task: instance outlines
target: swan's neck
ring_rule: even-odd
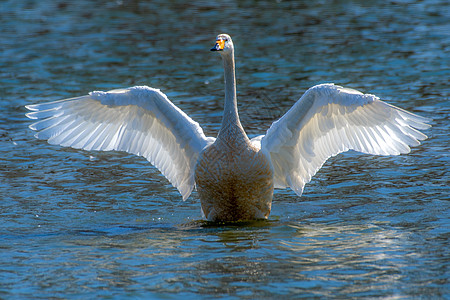
[[[224,111],[221,128],[218,137],[219,138],[226,133],[229,134],[238,135],[234,137],[240,137],[242,136],[246,139],[248,139],[240,122],[237,108],[236,85],[235,70],[234,55],[232,51],[230,54],[223,55],[224,74],[225,82],[225,98]]]

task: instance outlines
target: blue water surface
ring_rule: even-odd
[[[28,1],[4,0],[0,5],[0,299],[49,298],[109,299],[138,298],[191,299],[332,298],[449,299],[450,226],[449,213],[450,120],[450,7],[446,0],[407,1],[137,1],[63,1]],[[91,91],[145,85],[161,89],[180,108],[202,125],[207,136],[215,136],[220,126],[223,106],[223,72],[219,55],[209,52],[217,33],[228,32],[235,43],[239,107],[243,125],[249,135],[263,134],[270,124],[290,108],[306,89],[316,84],[331,82],[374,94],[392,104],[433,119],[431,128],[424,132],[430,137],[408,155],[385,157],[348,152],[330,159],[307,186],[301,198],[290,190],[276,190],[270,220],[219,226],[203,222],[196,192],[185,201],[160,173],[143,158],[116,152],[90,152],[53,146],[34,139],[24,105],[83,95]]]

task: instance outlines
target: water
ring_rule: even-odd
[[[450,12],[447,1],[311,1],[300,2],[268,1],[190,1],[96,1],[9,1],[0,3],[0,219],[0,299],[39,298],[308,298],[449,298],[449,178]],[[393,157],[379,157],[347,153],[329,160],[308,185],[300,198],[288,189],[275,192],[272,212],[268,221],[221,226],[201,222],[200,205],[195,193],[185,202],[161,175],[143,159],[128,154],[88,152],[52,146],[34,139],[25,115],[24,105],[82,95],[93,90],[103,90],[144,84],[162,89],[174,103],[200,123],[208,135],[215,135],[220,124],[223,102],[223,78],[220,57],[208,51],[221,31],[232,35],[236,48],[239,105],[243,124],[250,135],[261,134],[298,99],[307,88],[318,83],[332,82],[375,94],[395,105],[433,119],[433,127],[425,132],[430,138],[408,155]]]

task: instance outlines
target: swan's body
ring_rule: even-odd
[[[119,150],[143,156],[159,169],[180,192],[185,200],[196,185],[201,201],[202,210],[208,220],[227,221],[267,218],[270,212],[274,188],[291,188],[300,196],[305,185],[329,157],[351,149],[365,153],[381,155],[396,155],[410,152],[410,146],[416,146],[427,137],[417,130],[428,128],[427,119],[388,104],[371,95],[329,84],[318,85],[310,88],[290,110],[279,120],[273,123],[265,135],[250,140],[240,124],[237,108],[233,42],[227,34],[218,35],[214,49],[222,55],[225,73],[225,97],[224,114],[221,129],[216,139],[205,136],[200,126],[174,105],[158,90],[147,87],[135,87],[107,92],[93,92],[86,96],[47,103],[27,106],[32,112],[26,115],[32,119],[43,119],[31,125],[31,129],[39,131],[35,136],[40,139],[48,139],[48,143],[90,150]]]

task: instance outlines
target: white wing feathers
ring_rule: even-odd
[[[47,139],[49,143],[64,146],[88,150],[119,150],[143,156],[159,169],[162,173],[179,191],[185,200],[190,194],[194,186],[194,167],[201,150],[213,140],[206,138],[200,126],[178,108],[159,90],[143,86],[132,87],[132,88],[116,90],[105,92],[93,92],[86,96],[27,106],[33,112],[26,114],[30,119],[42,119],[29,127],[37,132],[36,137],[40,139]]]
[[[331,84],[322,84],[310,88],[290,110],[280,119],[272,124],[265,135],[261,140],[261,148],[271,159],[274,169],[274,181],[275,187],[280,188],[290,187],[300,196],[304,186],[320,168],[328,158],[348,150],[354,150],[366,153],[380,155],[396,155],[410,152],[410,146],[420,145],[419,140],[423,140],[427,137],[416,129],[427,129],[429,120],[383,102],[378,97]]]

